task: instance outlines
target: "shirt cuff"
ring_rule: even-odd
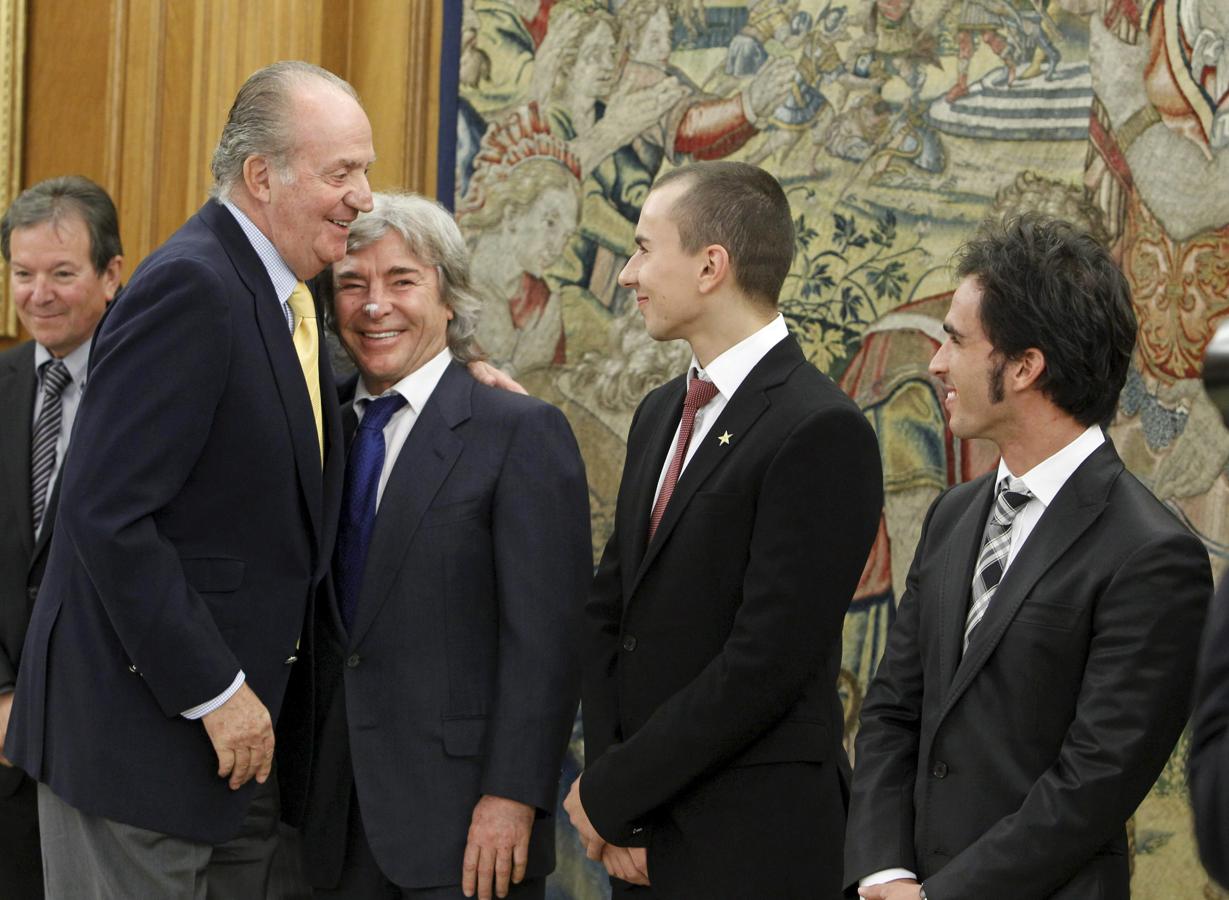
[[[224,692],[213,699],[182,712],[182,717],[192,720],[197,720],[219,708],[235,694],[245,681],[245,674],[241,669],[232,683]]]
[[[902,879],[917,880],[916,873],[904,868],[891,868],[878,871],[859,879],[859,887],[867,887]]]

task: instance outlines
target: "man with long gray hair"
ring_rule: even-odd
[[[553,815],[560,768],[579,694],[575,640],[591,570],[587,485],[577,444],[562,413],[547,403],[478,385],[462,365],[479,355],[473,339],[480,302],[471,288],[468,252],[453,218],[437,204],[417,195],[383,194],[352,226],[346,256],[333,270],[329,318],[360,374],[343,388],[343,431],[350,436],[333,579],[335,598],[316,607],[312,661],[318,722],[304,836],[306,869],[319,897],[447,900],[463,896],[541,898],[554,861]]]
[[[4,754],[37,780],[47,894],[56,897],[265,897],[279,803],[271,773],[275,731],[307,608],[328,566],[342,483],[341,427],[327,355],[320,353],[316,307],[304,283],[343,255],[351,221],[372,204],[366,173],[374,157],[369,121],[349,84],[307,62],[282,62],[254,73],[238,92],[214,158],[215,196],[142,264],[97,331],[89,385],[76,419],[73,450],[62,467],[61,510],[41,591],[30,621]]]

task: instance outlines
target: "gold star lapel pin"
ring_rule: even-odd
[[[733,435],[727,431],[726,431],[718,437],[719,445],[728,446]]]

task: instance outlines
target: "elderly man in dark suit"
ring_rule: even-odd
[[[303,282],[343,255],[350,222],[372,203],[365,173],[374,156],[368,119],[347,83],[307,63],[278,63],[253,75],[237,95],[213,161],[216,196],[144,262],[97,329],[89,383],[62,478],[60,515],[26,640],[4,753],[39,781],[39,809],[47,890],[51,896],[135,897],[220,895],[262,897],[276,835],[277,795],[270,775],[277,718],[310,598],[328,567],[342,482],[341,427],[326,353],[320,353],[315,308]]]
[[[436,203],[415,195],[376,195],[375,208],[352,226],[347,256],[333,271],[332,315],[342,343],[360,372],[345,389],[344,426],[351,436],[335,566],[336,602],[318,606],[312,653],[318,727],[304,830],[307,870],[319,897],[491,898],[544,896],[544,878],[554,865],[554,809],[561,763],[579,695],[576,637],[591,568],[587,486],[578,448],[563,414],[545,403],[478,384],[463,365],[477,356],[473,335],[480,302],[470,287],[468,252],[452,217]]]
[[[29,616],[46,566],[47,552],[54,526],[59,474],[88,375],[90,345],[96,326],[119,288],[122,254],[116,209],[104,189],[78,175],[44,180],[19,194],[0,221],[0,251],[9,267],[10,291],[20,322],[33,339],[0,355],[0,498],[0,747],[4,741]],[[0,754],[0,875],[0,896],[19,900],[43,897],[35,783]]]
[[[873,432],[860,411],[832,381],[808,364],[777,309],[777,296],[790,266],[795,241],[790,209],[780,185],[767,172],[742,163],[715,162],[683,167],[658,180],[645,202],[636,231],[637,249],[619,279],[634,292],[650,337],[687,340],[695,356],[689,372],[648,394],[633,418],[612,536],[604,552],[587,608],[582,698],[586,767],[565,802],[591,856],[603,858],[617,894],[677,898],[838,898],[849,764],[842,748],[842,708],[836,691],[843,619],[873,539],[882,501],[879,453]]]
[[[863,704],[846,849],[846,881],[866,898],[952,900],[977,897],[1127,900],[1130,893],[1125,823],[1160,773],[1187,719],[1198,639],[1211,589],[1209,562],[1202,544],[1127,471],[1100,427],[1114,414],[1137,328],[1127,282],[1102,246],[1063,222],[1030,216],[987,225],[958,255],[959,283],[943,326],[948,336],[929,366],[943,388],[951,429],[958,437],[991,439],[1002,453],[998,471],[951,489],[934,501],[926,521],[881,663]]]

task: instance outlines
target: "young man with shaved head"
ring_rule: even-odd
[[[586,767],[565,802],[591,857],[605,862],[617,897],[708,898],[839,898],[848,765],[842,746],[842,707],[836,691],[843,619],[869,550],[883,504],[879,452],[873,432],[857,406],[808,362],[776,306],[795,249],[792,219],[785,193],[768,172],[742,163],[711,162],[680,168],[659,179],[645,202],[636,231],[637,249],[619,278],[634,294],[652,339],[688,341],[694,355],[689,371],[647,395],[633,418],[612,536],[603,555],[589,601],[582,687]]]

